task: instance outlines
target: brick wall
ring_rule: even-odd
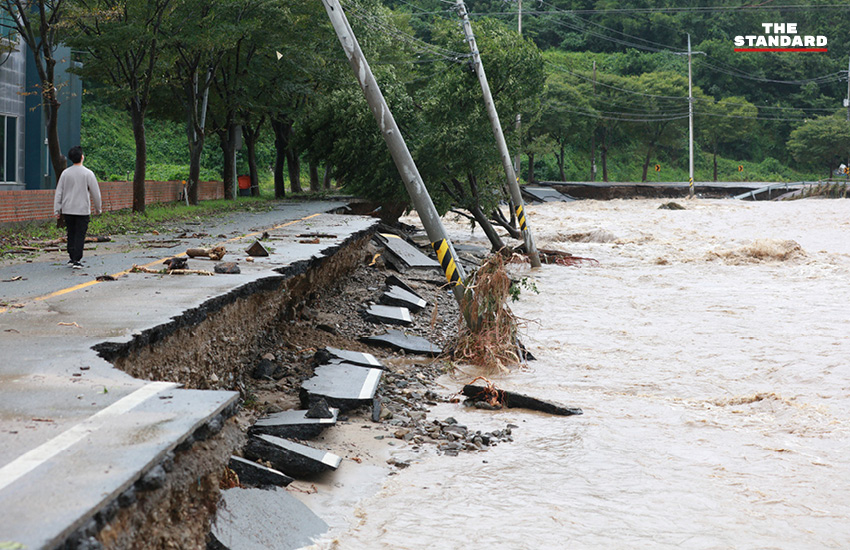
[[[53,215],[54,190],[0,190],[0,224],[51,219]],[[104,212],[132,208],[132,182],[99,182]],[[182,187],[181,181],[146,181],[146,204],[178,201]],[[198,199],[203,200],[221,199],[225,196],[222,182],[199,182]]]

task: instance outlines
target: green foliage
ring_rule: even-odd
[[[823,116],[807,121],[792,132],[788,144],[789,149],[797,161],[806,166],[822,165],[829,170],[827,177],[831,176],[832,169],[850,158],[850,123],[838,116]]]

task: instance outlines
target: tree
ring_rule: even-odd
[[[721,100],[716,103],[710,100],[705,101],[695,108],[695,115],[699,115],[697,128],[699,137],[712,153],[713,157],[713,180],[717,182],[717,157],[720,149],[723,145],[746,140],[756,125],[755,117],[759,114],[757,107],[742,97],[732,96]]]
[[[805,166],[814,166],[819,164],[828,168],[827,177],[831,177],[834,168],[843,162],[847,162],[850,157],[850,124],[840,113],[832,116],[823,116],[808,120],[791,132],[787,145],[789,150],[797,162]]]
[[[492,226],[491,219],[504,228],[515,238],[520,238],[520,231],[507,220],[497,207],[505,197],[503,169],[476,76],[472,71],[445,62],[433,64],[433,73],[414,97],[421,110],[419,141],[414,152],[424,179],[428,184],[438,210],[442,207],[465,211],[463,215],[482,227],[494,250],[503,249],[504,243]],[[486,19],[476,21],[476,37],[497,111],[503,113],[537,113],[545,81],[542,55],[534,44],[496,21]],[[454,23],[444,22],[435,26],[434,39],[440,46],[452,51],[462,51],[466,44]],[[505,135],[514,138],[512,146],[517,148],[512,116],[501,120]]]
[[[593,118],[596,113],[590,103],[591,91],[588,85],[570,83],[567,77],[560,73],[553,73],[548,76],[542,104],[541,124],[544,130],[554,141],[557,147],[555,153],[561,181],[566,181],[565,166],[567,145],[574,143],[587,143],[594,128]]]
[[[169,61],[165,64],[168,68],[167,77],[171,96],[175,97],[182,108],[180,114],[185,123],[189,154],[189,174],[187,184],[188,201],[195,206],[198,202],[198,184],[201,160],[207,132],[206,124],[208,99],[214,76],[221,58],[229,42],[223,15],[229,9],[229,3],[215,2],[210,3],[202,0],[186,0],[176,5],[173,17],[168,18],[163,45],[164,54]]]
[[[18,34],[33,54],[36,69],[41,85],[42,108],[45,116],[47,145],[51,164],[57,181],[66,165],[66,160],[62,152],[58,131],[58,112],[61,105],[57,95],[57,84],[55,78],[56,50],[61,41],[66,8],[65,0],[0,0],[0,11],[9,15],[10,24],[4,25]]]
[[[644,74],[630,81],[632,88],[632,104],[621,107],[628,112],[619,115],[630,123],[632,133],[644,144],[646,151],[642,171],[642,181],[646,181],[649,165],[656,147],[670,145],[683,133],[685,125],[677,121],[687,120],[687,97],[688,83],[686,77],[670,72],[653,72]],[[697,88],[693,95],[697,97]]]
[[[131,116],[135,146],[135,164],[133,182],[133,212],[145,212],[145,179],[147,155],[145,128],[145,118],[150,104],[153,88],[162,83],[164,72],[161,55],[165,21],[173,12],[172,0],[77,0],[78,6],[74,13],[72,23],[79,32],[69,43],[73,46],[87,53],[82,74],[106,86],[105,93],[127,110]]]

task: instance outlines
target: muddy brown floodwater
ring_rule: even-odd
[[[345,525],[338,525],[317,547],[346,549],[497,548],[504,549],[581,548],[848,548],[850,540],[850,200],[809,200],[783,203],[718,200],[679,201],[686,210],[660,210],[661,200],[549,203],[528,208],[538,245],[598,259],[598,266],[515,268],[515,276],[533,277],[540,294],[525,291],[512,310],[528,321],[525,341],[538,358],[526,369],[497,379],[501,387],[583,408],[583,417],[553,417],[515,410],[489,412],[441,403],[428,417],[452,416],[479,429],[515,424],[514,442],[452,458],[421,452],[411,466],[388,478],[376,494],[365,495]],[[455,241],[483,241],[463,223],[447,223]],[[472,372],[453,380],[444,377],[445,392],[454,391]]]

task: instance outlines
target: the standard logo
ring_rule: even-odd
[[[827,52],[827,37],[820,35],[816,36],[810,35],[799,35],[797,29],[797,23],[761,23],[765,34],[755,35],[735,36],[734,43],[736,52]]]

